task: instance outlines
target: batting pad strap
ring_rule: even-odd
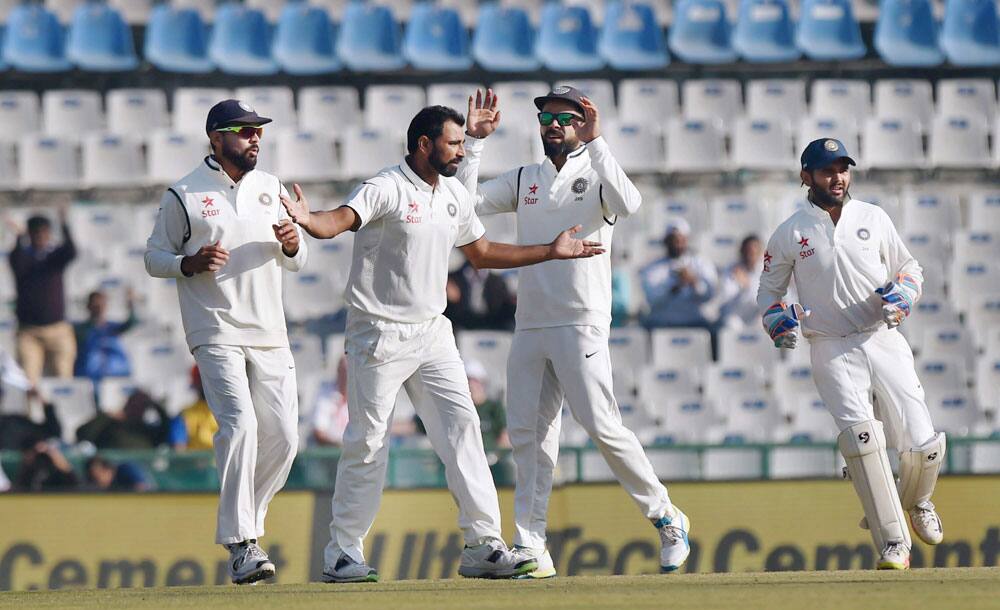
[[[911,541],[892,472],[885,449],[886,441],[882,423],[876,420],[867,420],[844,429],[838,438],[838,446],[845,459],[851,481],[860,500],[876,546],[880,552],[888,542],[901,542],[910,547]]]
[[[940,431],[932,440],[918,448],[900,453],[900,473],[899,490],[901,503],[904,510],[909,510],[925,502],[929,501],[934,491],[946,451],[946,434]]]

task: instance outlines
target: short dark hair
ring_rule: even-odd
[[[419,138],[424,135],[433,140],[441,135],[445,123],[450,121],[455,123],[460,127],[464,126],[465,122],[464,116],[454,109],[446,106],[437,105],[426,107],[419,111],[411,121],[407,130],[407,151],[412,154],[417,150]]]
[[[740,245],[740,251],[746,248],[751,241],[756,241],[760,242],[760,239],[756,233],[750,233],[743,239]]]
[[[27,229],[29,233],[34,233],[43,229],[51,227],[51,222],[46,216],[37,215],[29,218],[26,223]]]

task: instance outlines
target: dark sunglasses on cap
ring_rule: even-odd
[[[215,130],[221,132],[230,132],[238,134],[242,139],[249,139],[255,134],[258,138],[262,137],[264,127],[258,126],[237,125],[237,126],[224,127]]]
[[[560,126],[569,126],[573,120],[584,121],[583,117],[571,112],[562,112],[558,113],[546,112],[539,112],[537,115],[540,125],[545,126],[551,125],[556,120]]]

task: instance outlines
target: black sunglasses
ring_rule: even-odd
[[[558,113],[546,112],[539,112],[537,115],[540,125],[545,126],[551,125],[556,120],[560,126],[569,126],[574,120],[584,121],[583,117],[571,112],[562,112]]]

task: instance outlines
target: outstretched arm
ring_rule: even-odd
[[[291,220],[314,238],[323,239],[332,238],[348,230],[356,230],[360,225],[360,218],[354,209],[348,206],[342,206],[334,210],[310,212],[308,202],[298,184],[293,184],[293,189],[296,196],[295,201],[283,194],[279,197]]]
[[[562,232],[549,244],[522,246],[489,241],[485,236],[460,248],[470,262],[478,269],[501,269],[527,266],[550,260],[588,258],[605,252],[601,243],[577,239],[573,237],[583,226],[578,225]]]
[[[517,195],[516,186],[517,169],[479,184],[479,169],[486,138],[496,130],[500,121],[500,112],[497,108],[499,99],[491,89],[487,89],[485,96],[478,88],[475,96],[470,96],[466,127],[465,156],[458,169],[457,177],[473,196],[477,214],[486,215],[516,211]]]

